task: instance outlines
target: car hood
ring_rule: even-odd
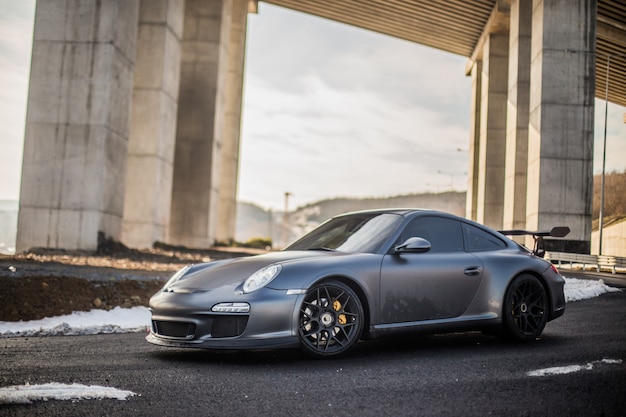
[[[237,258],[195,265],[178,281],[168,287],[170,292],[186,292],[207,291],[226,286],[236,287],[242,283],[255,272],[262,268],[272,264],[279,263],[295,262],[312,258],[331,257],[346,255],[347,253],[322,251],[283,251],[248,257]]]

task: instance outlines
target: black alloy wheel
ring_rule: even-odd
[[[320,283],[313,287],[308,291],[300,308],[299,319],[299,335],[302,349],[308,354],[314,357],[327,357],[343,355],[353,348],[361,337],[364,319],[363,308],[358,297],[350,287],[338,281],[333,280]]]
[[[547,322],[548,314],[548,299],[546,291],[540,280],[535,276],[528,274],[522,274],[514,279],[511,283],[505,297],[504,310],[504,324],[507,335],[515,340],[524,341],[528,341],[535,340],[542,332]]]

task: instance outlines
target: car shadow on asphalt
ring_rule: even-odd
[[[404,356],[413,358],[417,355],[426,356],[453,354],[465,355],[470,354],[490,354],[497,350],[504,352],[515,352],[519,350],[531,350],[539,353],[544,350],[552,350],[567,344],[568,338],[560,334],[546,332],[534,342],[517,342],[479,332],[468,332],[431,335],[409,334],[362,341],[348,354],[336,358],[320,359],[310,357],[298,349],[254,350],[222,350],[157,348],[149,354],[154,360],[184,364],[232,364],[253,366],[279,364],[283,365],[315,362],[320,363],[348,363],[352,361],[396,359]]]

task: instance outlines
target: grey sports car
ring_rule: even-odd
[[[429,210],[405,209],[387,209],[349,213],[334,217],[279,252],[187,266],[174,274],[161,290],[151,298],[152,325],[147,341],[161,346],[221,349],[301,348],[314,357],[328,357],[346,354],[363,338],[373,338],[392,333],[418,331],[433,333],[472,330],[496,331],[519,341],[535,340],[542,332],[547,322],[562,315],[565,309],[564,280],[553,265],[540,257],[542,236],[561,236],[570,229],[557,227],[551,232],[510,231],[509,234],[532,234],[539,246],[529,251],[501,233],[471,221],[450,214]]]

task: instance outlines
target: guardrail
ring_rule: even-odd
[[[569,264],[570,269],[573,269],[575,265],[582,268],[584,270],[588,267],[595,267],[598,273],[604,269],[608,269],[615,275],[618,271],[626,273],[626,258],[622,257],[602,255],[591,255],[560,252],[546,252],[545,259],[557,264],[560,268],[564,264],[562,263]]]

